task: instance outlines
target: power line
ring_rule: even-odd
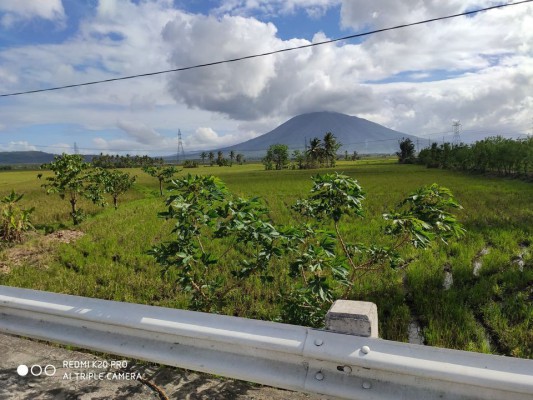
[[[7,97],[58,90],[106,83],[137,78],[157,75],[183,71],[218,65],[267,56],[291,51],[314,47],[340,41],[363,37],[375,34],[418,25],[480,13],[495,9],[499,9],[511,6],[533,2],[533,0],[523,0],[517,2],[497,5],[493,6],[446,16],[429,19],[421,21],[384,28],[346,36],[319,42],[262,53],[240,57],[190,66],[166,70],[107,79],[48,88],[2,94],[0,94],[0,97]]]

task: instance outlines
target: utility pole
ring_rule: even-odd
[[[180,161],[180,151],[183,158],[184,158],[184,150],[183,146],[181,130],[179,128],[178,131],[178,142],[177,155],[176,160],[178,165]]]
[[[459,120],[454,120],[452,121],[453,137],[453,145],[457,146],[458,145],[459,145],[461,141],[460,134],[461,124]]]

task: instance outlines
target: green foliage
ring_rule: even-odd
[[[143,167],[143,171],[153,177],[157,178],[159,183],[159,187],[160,195],[163,196],[163,183],[169,182],[173,177],[179,170],[174,166],[168,166],[159,165],[155,166],[151,166]]]
[[[236,162],[240,165],[242,165],[245,161],[244,155],[240,153],[239,152],[236,156]]]
[[[183,289],[191,294],[191,303],[194,308],[202,311],[219,312],[226,302],[226,294],[235,287],[226,288],[215,270],[216,265],[232,251],[241,255],[241,259],[236,262],[236,269],[231,271],[234,277],[241,279],[256,275],[267,282],[274,278],[266,274],[270,259],[280,254],[280,249],[274,244],[279,234],[267,218],[267,211],[257,199],[244,199],[230,196],[225,186],[219,179],[212,176],[189,176],[172,181],[171,194],[167,201],[168,211],[158,214],[163,218],[177,220],[174,230],[175,240],[156,247],[151,252],[163,267],[165,275],[172,276]],[[226,250],[220,254],[214,254],[210,250],[215,242],[226,242],[231,237],[230,241],[226,246]],[[210,229],[210,235],[204,240],[205,227]]]
[[[336,154],[338,150],[342,144],[337,141],[335,136],[331,132],[327,132],[324,137],[323,141],[324,147],[323,156],[324,154],[325,162],[326,166],[331,167],[335,167],[336,163]]]
[[[94,167],[105,168],[126,168],[141,167],[157,165],[163,164],[163,158],[153,158],[146,155],[141,156],[137,155],[132,156],[128,154],[124,156],[120,155],[113,155],[100,153],[100,155],[94,157],[91,162]]]
[[[288,166],[289,160],[288,146],[283,144],[274,144],[269,147],[267,154],[262,161],[265,166],[265,170],[270,170],[274,169],[279,170],[286,168]]]
[[[439,145],[435,142],[428,148],[421,150],[417,160],[419,164],[425,165],[429,168],[441,168],[484,173],[488,172],[506,176],[512,175],[531,176],[533,163],[533,137],[515,140],[497,136],[478,141],[471,145],[453,145],[446,143]]]
[[[23,194],[17,194],[13,189],[10,194],[1,199],[0,233],[1,241],[7,243],[12,243],[21,242],[23,233],[33,228],[31,221],[31,215],[35,208],[23,209],[17,203],[23,198]]]
[[[171,195],[167,200],[168,210],[159,215],[164,218],[176,220],[173,240],[155,247],[152,252],[163,268],[164,273],[190,294],[192,307],[201,311],[219,312],[227,305],[228,293],[247,280],[255,278],[267,285],[280,277],[273,274],[270,267],[280,259],[288,261],[287,279],[288,285],[283,292],[281,318],[284,322],[318,325],[331,301],[340,296],[349,297],[362,273],[390,266],[396,267],[403,262],[397,252],[398,248],[409,243],[427,246],[432,239],[462,235],[463,230],[448,209],[459,207],[448,190],[434,185],[419,190],[401,203],[402,210],[385,218],[392,221],[393,228],[386,228],[387,233],[397,238],[395,247],[377,246],[349,243],[341,232],[339,224],[342,218],[362,217],[363,192],[356,179],[337,173],[313,176],[314,185],[308,198],[297,202],[293,208],[303,217],[312,223],[302,221],[298,226],[277,226],[269,219],[269,212],[257,198],[247,199],[231,195],[220,180],[212,176],[188,176],[172,181]],[[231,273],[236,282],[224,282],[216,267],[230,254],[233,258]],[[225,250],[221,251],[222,246],[215,246],[216,241],[224,243]],[[327,229],[333,222],[334,232]]]
[[[194,160],[185,160],[183,164],[183,168],[198,168],[199,166],[198,162]]]
[[[399,163],[404,164],[410,164],[414,163],[416,159],[415,152],[415,146],[411,139],[407,138],[403,138],[399,143],[400,151],[396,153]]]
[[[118,209],[118,197],[130,190],[136,180],[135,176],[131,176],[127,173],[116,170],[97,169],[93,176],[95,183],[100,186],[104,193],[110,194],[112,196],[114,209]]]
[[[384,220],[390,221],[385,230],[388,235],[392,235],[398,237],[403,241],[409,241],[416,247],[420,247],[425,248],[432,240],[439,239],[445,243],[448,238],[458,238],[464,235],[465,231],[458,222],[454,215],[447,211],[449,209],[460,209],[461,207],[454,199],[450,189],[433,184],[419,189],[410,195],[400,203],[398,212],[389,214],[384,214]]]
[[[295,208],[303,215],[321,220],[328,219],[338,222],[343,215],[353,215],[362,216],[362,201],[364,198],[364,194],[357,181],[345,175],[334,173],[336,174],[317,175],[312,178],[314,183],[309,199],[297,201]]]
[[[42,169],[50,169],[54,174],[54,176],[45,178],[47,182],[41,186],[46,189],[47,194],[56,193],[63,199],[68,198],[71,206],[71,217],[74,225],[80,224],[84,217],[84,213],[82,209],[78,208],[78,202],[81,197],[91,200],[94,204],[104,204],[105,202],[101,188],[94,179],[93,172],[90,168],[90,164],[84,162],[82,156],[76,154],[70,155],[64,153],[60,156],[56,156],[53,162],[41,166]]]

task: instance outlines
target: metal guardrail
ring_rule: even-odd
[[[110,301],[0,286],[0,331],[114,354],[258,383],[281,388],[347,399],[481,399],[508,400],[533,398],[533,361],[529,360],[428,347],[330,332],[298,326],[180,310]]]

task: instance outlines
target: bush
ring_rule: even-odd
[[[198,168],[199,166],[198,162],[193,160],[185,160],[185,162],[183,164],[183,168]]]
[[[26,231],[33,229],[33,225],[31,223],[31,215],[35,208],[26,209],[22,209],[17,203],[23,198],[23,194],[18,194],[12,191],[11,194],[5,197],[1,200],[2,208],[1,212],[0,235],[2,242],[9,243],[22,242],[22,234]]]

